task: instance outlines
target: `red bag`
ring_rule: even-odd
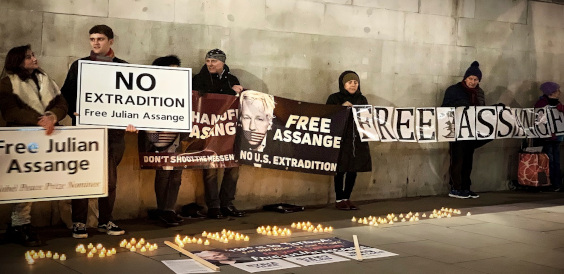
[[[540,186],[546,186],[550,185],[549,168],[549,160],[548,156],[544,153],[525,153],[519,153],[518,181],[519,185],[539,187]]]

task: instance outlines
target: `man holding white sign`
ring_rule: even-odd
[[[117,168],[123,156],[125,148],[124,130],[116,129],[108,129],[108,196],[103,198],[98,198],[99,215],[98,230],[109,235],[121,235],[126,232],[112,222],[112,213],[116,196]],[[90,56],[79,59],[104,62],[126,63],[127,62],[116,57],[112,49],[114,34],[112,29],[105,25],[96,25],[89,30],[91,50]],[[71,65],[61,91],[65,97],[69,105],[68,114],[72,119],[74,125],[76,125],[77,113],[76,105],[78,92],[78,70],[79,60],[77,60]],[[73,238],[87,238],[88,234],[86,230],[86,225],[88,209],[88,199],[74,199],[72,205]],[[136,131],[135,127],[128,125],[127,131]],[[100,79],[100,81],[107,81],[107,79]]]

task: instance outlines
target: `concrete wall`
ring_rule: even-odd
[[[537,100],[539,83],[549,80],[564,83],[564,6],[561,1],[488,0],[172,0],[2,0],[0,7],[0,62],[11,47],[31,43],[43,67],[61,85],[71,61],[89,54],[88,29],[95,24],[109,24],[116,33],[114,49],[118,57],[133,63],[148,64],[156,57],[173,53],[181,58],[184,66],[199,70],[209,49],[219,47],[227,53],[227,63],[245,87],[263,91],[274,95],[323,104],[329,94],[337,91],[337,77],[344,70],[351,69],[359,72],[364,93],[371,104],[400,107],[440,106],[445,87],[461,80],[465,70],[473,60],[479,60],[484,75],[481,84],[488,104],[502,102],[513,107],[530,107]],[[373,172],[359,175],[352,199],[359,200],[438,195],[447,193],[448,144],[380,143],[370,143],[373,160]],[[304,205],[323,204],[333,201],[332,177],[262,169],[245,166],[241,170],[236,205],[244,209],[255,209],[266,203],[286,202]],[[146,208],[155,206],[153,186],[154,171],[139,171],[136,155],[136,137],[128,134],[126,154],[120,166],[115,218],[122,219],[144,216]],[[498,140],[490,143],[476,153],[473,177],[475,191],[492,191],[506,189],[507,181],[516,177],[518,140]],[[196,201],[203,204],[201,171],[185,170],[178,204]],[[41,226],[59,222],[59,211],[68,219],[66,202],[42,202],[34,206],[34,222]],[[8,220],[9,205],[1,206],[1,220]]]

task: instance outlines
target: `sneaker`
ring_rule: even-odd
[[[162,211],[162,212],[158,218],[168,226],[178,226],[179,224],[179,223],[176,218],[177,218],[177,214],[173,211]]]
[[[78,223],[73,223],[73,235],[72,233],[73,238],[77,238],[78,239],[83,238],[87,238],[88,236],[87,229],[86,231],[86,226],[84,223],[76,222]]]
[[[470,198],[468,191],[464,190],[456,190],[454,189],[449,192],[449,197],[465,199]]]
[[[104,232],[108,235],[117,236],[122,235],[126,232],[111,221],[110,221],[106,224],[102,224],[97,227],[99,232]]]
[[[11,241],[12,242],[21,244],[28,247],[40,246],[41,242],[34,228],[29,224],[18,226],[11,226],[11,225],[7,228],[5,236],[7,241]]]
[[[467,190],[467,192],[470,198],[479,198],[480,196],[476,193],[470,190]]]

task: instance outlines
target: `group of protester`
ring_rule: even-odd
[[[0,110],[8,126],[41,126],[49,136],[56,126],[68,114],[75,126],[77,113],[76,107],[78,71],[78,60],[72,63],[61,89],[40,67],[29,45],[12,48],[7,54],[4,69],[7,75],[0,80]],[[340,210],[358,210],[350,199],[358,172],[371,172],[372,164],[368,143],[360,141],[360,135],[354,124],[352,115],[349,115],[342,141],[334,183],[336,199],[335,207]],[[239,173],[239,167],[220,169],[203,169],[207,214],[199,216],[217,219],[245,216],[245,212],[239,210],[233,205]],[[112,221],[112,215],[116,194],[117,168],[123,156],[125,147],[125,131],[138,132],[134,125],[128,125],[126,130],[108,129],[108,196],[98,199],[99,216],[97,229],[109,235],[121,235],[126,232]],[[193,89],[201,94],[214,93],[238,96],[244,89],[225,63],[227,54],[217,48],[206,53],[205,64],[193,78]],[[477,194],[470,191],[473,150],[484,144],[477,141],[462,141],[450,143],[451,166],[450,171],[450,183],[453,187],[448,196],[459,198],[478,198]],[[179,225],[184,219],[175,212],[177,198],[181,182],[181,170],[165,168],[156,171],[155,186],[158,218],[168,225]],[[448,88],[445,94],[443,105],[449,107],[485,105],[484,92],[479,86],[482,76],[478,62],[474,62],[466,72],[462,81]],[[40,241],[31,225],[31,203],[18,203],[13,206],[10,225],[7,230],[7,238],[28,246],[40,245]],[[111,28],[105,25],[96,25],[89,30],[91,51],[89,56],[79,59],[103,62],[127,63],[116,57],[112,49],[114,34]],[[369,104],[361,92],[359,75],[353,71],[344,71],[338,79],[339,92],[330,95],[325,104],[348,106]],[[88,209],[88,199],[74,199],[72,203],[72,235],[76,238],[88,238],[86,224]],[[540,86],[544,94],[535,106],[553,105],[564,111],[558,99],[560,92],[558,84],[549,82]],[[558,150],[560,139],[553,138],[545,143],[554,169],[554,180],[551,167],[551,178],[555,184],[559,183],[560,172]],[[182,64],[178,57],[170,55],[155,59],[152,65],[177,67]],[[175,133],[142,132],[144,136],[156,136],[156,143],[172,137]],[[167,142],[165,149],[175,151],[177,144]],[[222,188],[218,189],[218,178],[223,170]],[[248,126],[245,130],[255,130]]]

